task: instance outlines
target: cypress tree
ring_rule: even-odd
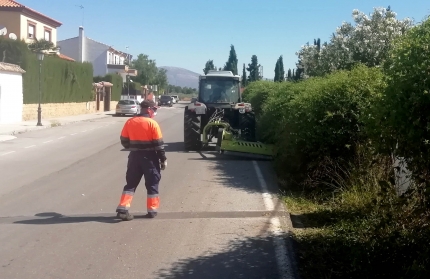
[[[247,83],[247,77],[245,63],[243,63],[243,68],[242,79],[242,83],[243,87],[246,87]]]
[[[285,72],[283,63],[283,59],[282,54],[279,59],[279,81],[281,82],[285,80]]]
[[[249,63],[247,68],[246,70],[250,73],[248,77],[248,81],[251,82],[260,80],[259,69],[260,65],[258,63],[258,59],[256,55],[252,55],[251,59],[251,63]]]
[[[280,81],[280,66],[279,59],[278,59],[275,66],[275,71],[274,69],[275,73],[274,80],[276,82]]]
[[[237,65],[238,67],[238,61],[234,46],[235,45],[231,45],[231,47],[228,60],[225,65],[224,68],[224,70],[228,71],[232,71],[234,75],[238,75],[238,70]]]

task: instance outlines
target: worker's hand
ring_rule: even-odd
[[[165,169],[167,165],[167,160],[165,161],[160,163],[160,166],[161,170],[165,170]]]

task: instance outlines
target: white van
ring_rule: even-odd
[[[178,103],[179,101],[179,96],[177,95],[170,95],[173,99],[174,104],[175,103]]]

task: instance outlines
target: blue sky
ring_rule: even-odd
[[[77,6],[84,5],[84,25],[86,36],[98,41],[111,45],[115,48],[124,51],[129,45],[129,52],[136,57],[138,53],[143,53],[156,60],[158,66],[175,66],[201,73],[207,60],[213,59],[216,66],[221,67],[227,61],[231,43],[235,46],[239,62],[239,72],[241,73],[243,63],[250,64],[251,56],[255,54],[263,67],[265,78],[273,78],[276,60],[283,54],[285,69],[293,68],[298,59],[295,53],[304,44],[316,38],[326,41],[335,30],[343,21],[352,22],[351,12],[355,8],[368,14],[376,7],[390,7],[398,14],[398,18],[410,17],[419,22],[430,13],[430,0],[424,0],[379,0],[375,1],[365,0],[304,0],[300,1],[282,0],[132,0],[125,1],[103,0],[16,0],[20,3],[58,20],[64,24],[58,30],[58,40],[78,36],[78,28],[82,23],[82,10]]]

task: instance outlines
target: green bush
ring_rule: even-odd
[[[111,101],[119,101],[121,97],[121,95],[123,88],[123,80],[121,76],[117,74],[107,74],[107,75],[103,77],[101,76],[97,76],[93,78],[93,82],[97,83],[103,81],[109,82],[113,84]]]
[[[270,142],[275,143],[278,150],[276,161],[278,170],[292,183],[296,185],[306,183],[313,186],[333,183],[330,173],[325,172],[327,161],[343,162],[345,163],[353,159],[356,151],[356,145],[367,140],[363,132],[362,113],[368,110],[378,92],[384,91],[383,75],[380,69],[358,66],[351,71],[339,71],[322,78],[311,78],[298,83],[277,84],[269,93],[261,93],[267,96],[260,115],[258,127],[263,138]],[[253,97],[254,101],[259,98]]]
[[[25,70],[27,67],[27,62],[28,56],[30,52],[27,45],[24,41],[17,41],[5,38],[6,37],[0,37],[0,61],[3,61],[3,55],[4,57],[4,62],[18,65]]]
[[[92,88],[93,72],[93,68],[91,63],[70,62],[51,55],[46,55],[42,62],[41,85],[42,97],[41,99],[43,103],[55,103],[84,102],[91,101],[93,97]],[[38,103],[39,99],[39,62],[35,54],[30,51],[26,43],[22,41],[16,41],[0,37],[0,55],[5,53],[5,62],[19,65],[27,72],[23,74],[23,92],[24,104],[29,104]]]
[[[382,152],[391,153],[398,144],[395,153],[399,156],[406,158],[408,167],[422,182],[426,182],[430,191],[430,90],[430,17],[421,24],[414,27],[410,30],[396,42],[384,67],[387,78],[387,89],[375,107],[373,123],[369,123],[369,131]]]
[[[257,81],[249,84],[246,88],[242,94],[243,100],[247,102],[251,103],[253,109],[258,117],[261,113],[262,105],[266,100],[269,94],[270,94],[278,89],[281,83],[276,83],[269,81]]]
[[[298,252],[301,277],[305,279],[320,278],[429,278],[430,249],[426,243],[430,239],[429,214],[417,211],[420,200],[410,195],[398,196],[394,187],[388,183],[381,181],[389,181],[392,176],[392,162],[390,156],[374,154],[364,146],[359,146],[356,157],[347,168],[349,169],[345,177],[339,179],[340,188],[334,193],[330,194],[330,198],[321,194],[297,192],[288,192],[285,198],[286,204],[293,216],[298,216],[305,230],[294,231],[299,248]],[[297,227],[297,219],[293,219],[293,225]]]

